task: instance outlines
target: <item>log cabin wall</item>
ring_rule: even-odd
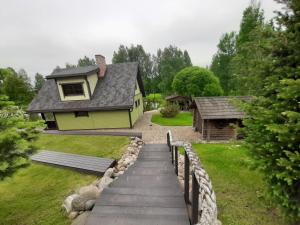
[[[233,125],[236,124],[237,124],[237,120],[228,120],[219,119],[215,120],[205,120],[204,124],[203,135],[203,139],[208,140],[225,140],[236,139],[236,130]]]
[[[201,120],[202,122],[201,117],[199,112],[196,107],[193,111],[193,126],[195,129],[195,131],[199,131],[201,133],[202,128],[201,124],[202,126]]]

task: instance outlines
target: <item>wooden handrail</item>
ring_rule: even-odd
[[[184,149],[185,160],[184,179],[184,196],[186,204],[191,207],[191,212],[189,212],[189,217],[192,225],[196,224],[198,223],[198,219],[199,197],[199,182],[200,182],[197,178],[194,170],[191,171],[192,175],[192,202],[190,202],[189,195],[189,183],[190,175],[189,177],[190,171],[190,160],[189,155],[185,147]],[[167,136],[167,143],[169,147],[169,149],[171,153],[171,159],[172,163],[174,166],[175,173],[178,177],[178,146],[174,145],[173,143],[171,131],[168,131]]]
[[[167,141],[169,149],[172,155],[172,163],[174,166],[174,170],[177,176],[178,174],[178,147],[183,145],[184,151],[184,198],[187,205],[188,210],[189,214],[189,218],[192,225],[197,224],[215,224],[217,220],[217,211],[216,198],[208,175],[202,166],[197,154],[193,151],[191,143],[173,142],[172,135],[171,131],[168,131],[167,136]],[[190,176],[191,178],[192,194],[190,200],[190,194],[189,190],[190,186]]]

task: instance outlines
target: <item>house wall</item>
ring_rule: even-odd
[[[98,77],[97,73],[93,74],[87,76],[87,80],[88,80],[91,92],[91,94],[93,94],[96,86],[97,85]]]
[[[57,79],[57,84],[59,92],[60,97],[62,101],[66,101],[81,100],[88,100],[90,99],[89,92],[86,80],[85,81],[84,77],[78,77],[76,78],[67,78]],[[83,83],[83,85],[84,95],[74,96],[64,96],[61,84],[65,84],[66,83]]]
[[[135,95],[134,99],[134,103],[135,101],[139,100],[140,101],[140,105],[137,107],[135,106],[135,102],[134,105],[134,106],[131,112],[130,111],[131,115],[132,125],[136,124],[135,123],[139,118],[139,117],[143,115],[143,100],[141,92],[140,94]]]
[[[130,128],[129,115],[128,110],[117,110],[115,111],[101,111],[89,112],[89,117],[75,117],[75,114],[73,112],[63,113],[55,113],[55,115],[59,130],[68,130],[89,129],[112,128]]]
[[[136,87],[135,92],[134,103],[132,111],[130,112],[131,114],[132,125],[136,124],[135,123],[139,118],[139,117],[143,115],[143,109],[144,111],[143,104],[143,99],[142,94],[139,87],[138,83],[136,81]],[[137,107],[136,108],[135,102],[138,101],[139,99],[140,105]]]

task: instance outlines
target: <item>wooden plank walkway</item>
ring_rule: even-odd
[[[31,156],[31,160],[35,162],[48,164],[56,166],[64,167],[74,169],[83,172],[99,175],[103,175],[108,168],[113,166],[115,162],[115,160],[96,157],[87,156],[74,154],[65,153],[52,151],[41,151],[36,154]]]
[[[180,187],[178,180],[174,172],[174,169],[170,159],[171,155],[166,144],[148,144],[143,147],[135,164],[128,169],[125,173],[112,183],[111,187],[104,189],[100,197],[97,201],[85,224],[86,225],[189,225],[189,221],[186,206],[184,201],[183,192]]]
[[[90,135],[109,136],[122,136],[135,137],[142,138],[142,134],[141,132],[125,131],[114,131],[90,130],[72,130],[68,131],[52,130],[44,130],[44,133],[46,134],[50,134],[69,135]]]

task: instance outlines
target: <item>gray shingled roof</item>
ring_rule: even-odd
[[[195,96],[194,101],[200,114],[203,119],[240,119],[245,117],[245,114],[240,110],[236,107],[235,107],[233,103],[234,99],[245,101],[249,101],[251,98],[247,96],[223,96],[221,97],[196,97]]]
[[[28,108],[27,112],[51,112],[72,111],[81,110],[79,111],[92,110],[98,110],[121,109],[128,109],[132,107],[134,103],[135,83],[137,78],[143,95],[144,95],[143,85],[138,70],[138,63],[121,63],[119,64],[115,64],[107,65],[106,75],[103,79],[98,80],[95,90],[90,100],[66,101],[61,101],[55,79],[48,79],[43,86],[36,97],[32,101]]]
[[[98,71],[99,69],[100,68],[96,65],[89,65],[91,66],[78,67],[62,69],[58,71],[54,72],[50,75],[46,76],[46,78],[55,78],[64,77],[68,77],[72,76],[72,77],[76,76],[80,76],[90,74]]]

